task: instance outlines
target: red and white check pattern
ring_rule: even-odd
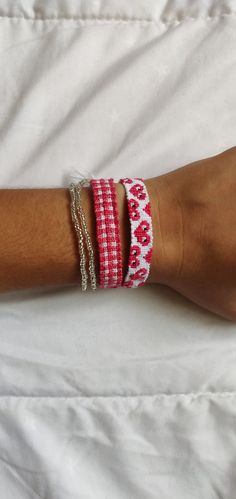
[[[123,278],[122,267],[122,260],[120,234],[115,186],[113,179],[92,179],[90,183],[93,193],[96,222],[96,226],[97,240],[99,252],[99,287],[104,288],[112,288],[121,287]]]

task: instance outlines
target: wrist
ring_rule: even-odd
[[[171,187],[166,175],[157,177],[146,180],[145,183],[149,193],[151,208],[153,227],[153,252],[150,271],[147,283],[160,283],[170,286],[178,268],[180,245],[182,238],[181,233],[180,212],[178,202]]]
[[[173,280],[178,268],[180,245],[182,240],[181,231],[181,223],[178,203],[170,184],[169,178],[167,179],[167,174],[157,177],[145,180],[145,183],[150,199],[153,227],[153,252],[149,275],[146,283],[160,283],[170,285]],[[118,207],[123,269],[124,278],[128,269],[128,264],[130,244],[130,223],[128,213],[127,201],[124,186],[120,183],[116,183],[117,203]],[[96,231],[93,202],[91,189],[85,187],[82,194],[82,199],[89,229],[94,247],[95,253],[96,267],[98,270],[98,250],[96,240]]]
[[[153,251],[149,275],[146,283],[160,283],[170,285],[176,273],[178,266],[179,244],[181,241],[181,227],[179,209],[178,203],[170,186],[169,180],[167,183],[167,175],[153,178],[145,180],[145,183],[150,199],[153,227]],[[126,275],[128,267],[128,263],[130,243],[130,224],[128,215],[127,202],[124,188],[120,183],[116,183],[116,187],[120,226],[123,266],[124,277]]]

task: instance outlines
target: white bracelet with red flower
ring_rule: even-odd
[[[133,288],[141,286],[144,284],[149,274],[153,247],[153,235],[151,210],[148,192],[143,180],[139,178],[132,179],[130,178],[122,178],[120,181],[124,186],[126,193],[131,231],[131,241],[128,266],[128,270],[123,283],[123,287]]]

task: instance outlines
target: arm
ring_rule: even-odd
[[[152,179],[146,181],[152,208],[154,235],[154,250],[148,283],[160,283],[170,286],[201,306],[230,319],[236,319],[236,232],[234,228],[236,216],[236,147],[219,155],[199,161]],[[71,284],[78,284],[80,279],[77,242],[70,216],[70,198],[68,189],[5,189],[0,191],[0,292],[42,286],[55,286]],[[120,217],[121,238],[124,269],[126,270],[129,246],[129,227],[123,186],[117,184],[118,205]],[[95,249],[96,263],[98,256],[96,248],[95,225],[92,197],[90,189],[83,189],[82,200],[89,229]]]
[[[79,257],[77,239],[71,219],[70,204],[70,195],[68,189],[60,188],[56,189],[8,189],[0,190],[0,292],[17,289],[30,288],[41,286],[51,286],[76,284],[80,283]],[[125,265],[128,253],[128,240],[129,236],[128,219],[126,210],[124,189],[121,185],[117,185],[118,202],[122,243],[123,263]],[[82,202],[89,230],[95,251],[96,266],[98,269],[98,256],[95,232],[95,221],[91,189],[85,188],[82,192]]]

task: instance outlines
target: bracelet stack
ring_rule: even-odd
[[[130,225],[130,247],[127,274],[123,276],[121,241],[116,192],[114,180],[110,179],[93,179],[89,181],[84,179],[77,184],[71,183],[69,187],[71,199],[71,215],[78,242],[78,248],[80,261],[81,287],[83,291],[87,291],[89,279],[91,289],[96,290],[98,285],[101,288],[117,288],[121,287],[134,288],[144,285],[149,275],[153,246],[153,236],[151,210],[148,192],[143,179],[137,178],[123,178],[119,181],[124,187],[126,195]],[[94,209],[96,221],[96,233],[99,258],[99,268],[97,272],[99,284],[97,282],[94,253],[90,235],[87,226],[86,218],[82,207],[81,192],[86,183],[90,184],[93,193]]]

